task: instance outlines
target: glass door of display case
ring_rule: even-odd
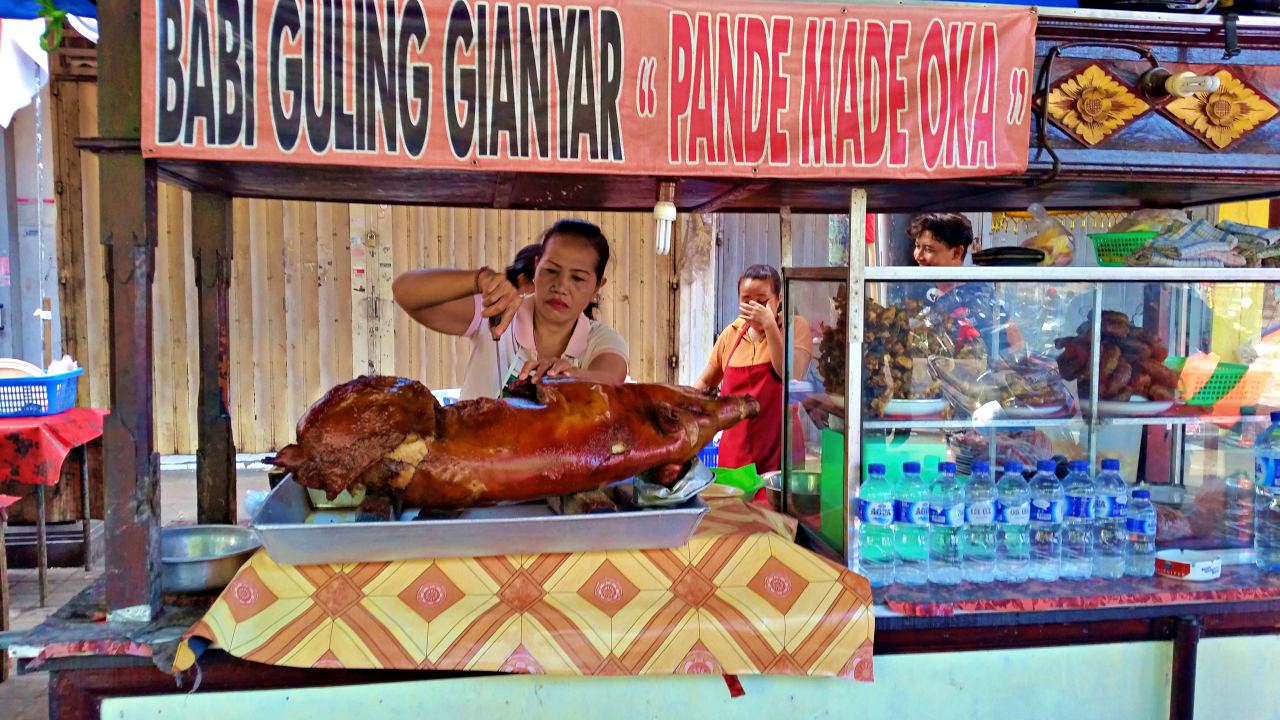
[[[1104,459],[1118,459],[1127,484],[1149,487],[1160,514],[1159,546],[1227,550],[1226,561],[1247,557],[1252,540],[1252,438],[1268,425],[1268,410],[1280,407],[1280,286],[1276,269],[1242,270],[1103,268],[934,268],[875,267],[866,269],[861,312],[850,313],[848,268],[785,268],[784,306],[790,350],[796,329],[809,332],[813,355],[804,368],[797,368],[794,349],[787,356],[788,447],[780,502],[813,541],[856,565],[856,500],[858,486],[870,463],[884,464],[891,482],[900,480],[903,462],[919,462],[928,482],[941,461],[954,461],[965,476],[977,459],[996,467],[1017,459],[1030,475],[1039,460],[1055,460],[1064,476],[1068,459],[1087,459],[1093,469]]]

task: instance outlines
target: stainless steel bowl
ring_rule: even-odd
[[[775,510],[781,510],[782,504],[782,492],[781,488],[782,478],[782,473],[779,471],[773,471],[762,474],[765,480],[766,497],[769,503]]]
[[[795,515],[814,515],[820,513],[820,473],[807,471],[793,471],[790,476],[788,485],[789,503],[789,510]]]
[[[789,480],[788,497],[789,495],[788,509],[790,513],[805,515],[817,514],[820,509],[820,473],[807,471],[792,471]],[[782,505],[782,474],[779,470],[763,474],[766,481],[765,488],[768,501],[774,509],[780,510]]]
[[[232,525],[169,526],[161,529],[162,581],[164,591],[174,593],[194,593],[220,590],[228,584],[239,569],[261,545],[258,535],[250,528]]]

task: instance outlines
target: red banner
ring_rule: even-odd
[[[798,178],[939,178],[1022,173],[1027,163],[1035,15],[1030,8],[728,2],[713,11],[695,3],[584,0],[573,4],[400,0],[152,0],[143,4],[143,149],[148,157],[476,170]]]

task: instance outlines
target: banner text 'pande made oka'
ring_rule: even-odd
[[[954,177],[1021,173],[1026,168],[1035,17],[1029,8],[726,2],[721,10],[697,4],[623,0],[610,5],[589,1],[571,5],[454,0],[151,0],[144,2],[143,53],[144,151],[149,157],[449,169],[699,176],[883,178]]]

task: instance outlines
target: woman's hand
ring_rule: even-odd
[[[563,358],[548,359],[526,361],[517,378],[522,380],[527,377],[531,382],[538,382],[545,378],[558,378],[571,377],[574,369],[571,363]]]
[[[778,316],[769,306],[755,302],[739,303],[740,317],[760,328],[766,328],[770,326],[777,326],[778,322]]]
[[[521,303],[521,297],[517,289],[509,282],[505,276],[486,267],[479,270],[476,275],[476,290],[482,297],[482,316],[489,319],[491,333],[496,338],[503,334],[512,321]]]

